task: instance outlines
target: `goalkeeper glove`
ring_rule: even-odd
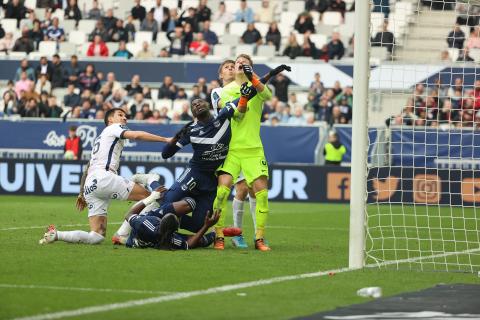
[[[291,71],[291,67],[287,65],[283,64],[268,72],[271,77],[275,76],[285,70],[289,72]]]

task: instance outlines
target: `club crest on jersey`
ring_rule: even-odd
[[[216,122],[215,120],[213,124],[215,128],[218,128],[220,125],[220,121],[217,120]]]

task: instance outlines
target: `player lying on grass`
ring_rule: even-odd
[[[54,225],[49,226],[40,243],[50,243],[58,240],[73,243],[98,244],[103,241],[106,233],[108,205],[112,199],[138,201],[147,197],[150,193],[142,185],[126,179],[117,174],[125,139],[155,142],[169,142],[171,139],[141,131],[132,131],[126,126],[127,120],[126,114],[122,109],[114,108],[106,112],[104,120],[106,127],[95,140],[91,153],[91,158],[81,180],[80,193],[76,202],[77,209],[81,211],[88,205],[88,215],[90,227],[90,232],[78,230],[74,231],[58,231]],[[150,175],[149,178],[153,184],[158,175]]]
[[[256,220],[255,216],[256,204],[256,199],[253,191],[247,184],[242,172],[241,171],[235,185],[235,195],[232,204],[234,227],[242,229],[243,225],[243,221],[244,205],[247,195],[249,196],[250,211],[255,229],[256,229]],[[223,87],[229,84],[235,80],[235,61],[231,60],[225,60],[220,66],[218,72],[218,76]],[[221,99],[222,87],[212,90],[211,97],[213,108],[215,115],[222,108],[223,104]],[[286,65],[280,65],[262,77],[260,80],[265,85],[270,79],[283,71],[291,71],[290,67]],[[244,239],[243,235],[232,237],[232,243],[234,247],[241,248],[247,248],[248,246]],[[256,92],[252,92],[252,94],[256,94]]]
[[[148,197],[134,205],[125,216],[125,220],[129,223],[132,229],[130,234],[126,242],[126,246],[132,248],[149,248],[172,250],[186,250],[201,247],[208,247],[213,243],[215,236],[215,232],[206,233],[218,220],[220,216],[219,210],[212,215],[208,212],[203,214],[204,218],[203,224],[195,234],[191,235],[182,234],[178,232],[179,224],[178,218],[175,213],[168,212],[158,208],[140,216],[140,214],[145,207],[157,201],[161,201],[167,190],[165,187],[161,186]],[[194,199],[188,198],[171,204],[177,214],[185,214],[191,211],[194,206]]]

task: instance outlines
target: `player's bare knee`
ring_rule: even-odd
[[[268,177],[264,176],[262,176],[258,178],[253,182],[252,187],[254,193],[258,193],[259,191],[267,189],[268,191]]]
[[[248,192],[248,187],[245,181],[244,181],[237,183],[235,186],[236,195],[235,196],[238,200],[243,201],[246,199]]]

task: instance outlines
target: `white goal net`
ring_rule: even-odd
[[[369,129],[369,160],[367,184],[365,263],[390,267],[427,270],[475,272],[480,270],[480,31],[479,21],[480,1],[458,1],[450,0],[414,1],[375,0],[371,20],[370,60],[372,65],[369,86],[369,128],[382,126],[386,129]],[[371,156],[373,148],[382,154],[379,158]]]

